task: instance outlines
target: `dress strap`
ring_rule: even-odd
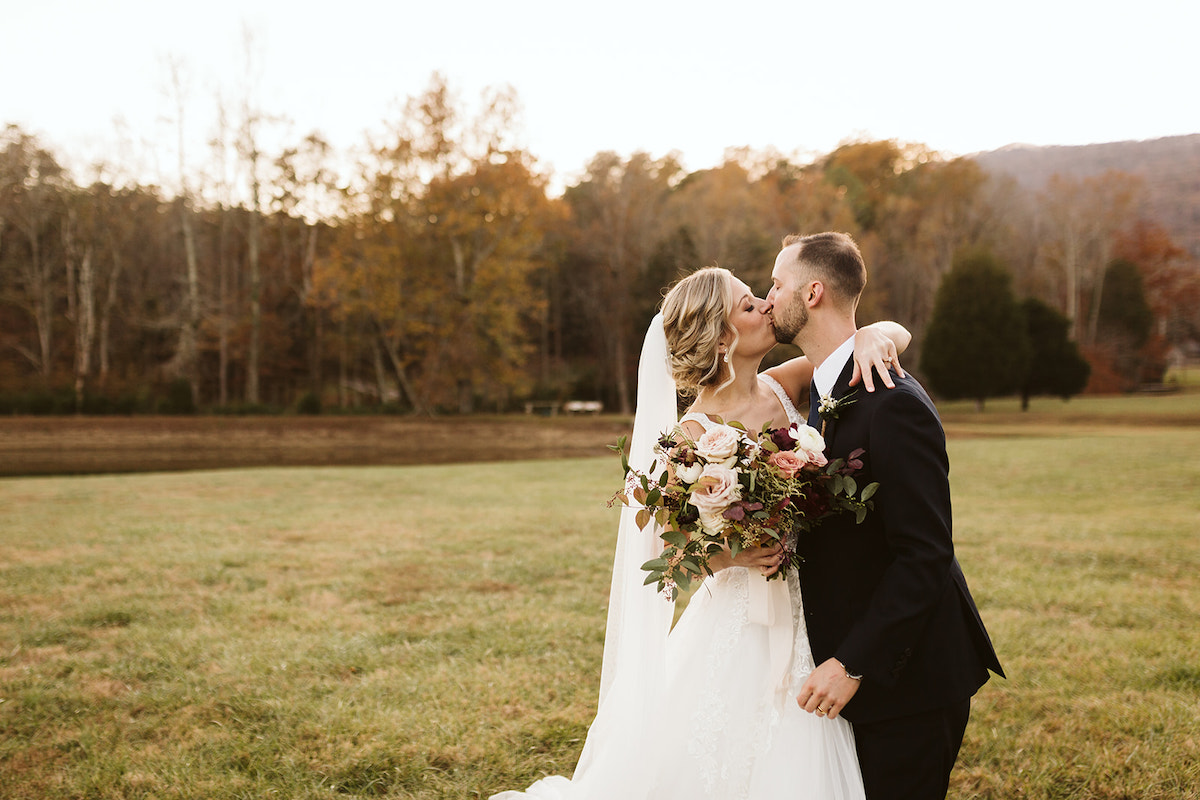
[[[800,414],[789,395],[779,382],[773,377],[765,373],[761,373],[759,377],[764,382],[773,390],[780,402],[789,420],[795,423],[803,423],[804,419]]]
[[[679,422],[681,424],[687,421],[695,421],[702,425],[705,431],[718,424],[706,415],[698,412],[688,412],[681,416]]]

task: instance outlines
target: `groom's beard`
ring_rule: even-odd
[[[778,342],[788,344],[794,344],[796,339],[809,321],[809,313],[803,303],[796,303],[786,309],[773,309],[772,314],[774,322],[774,333]]]

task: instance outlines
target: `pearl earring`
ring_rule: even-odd
[[[725,352],[723,356],[723,360],[726,364],[727,363],[729,362],[729,356],[728,352]]]

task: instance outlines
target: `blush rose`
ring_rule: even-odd
[[[724,511],[735,501],[741,499],[741,489],[736,471],[719,464],[710,464],[705,466],[690,496],[691,502],[699,512],[701,523],[708,532],[715,535],[724,530],[728,523],[723,517]]]
[[[736,461],[737,454],[743,435],[741,431],[730,426],[719,425],[711,428],[703,433],[696,442],[695,451],[706,461],[711,465],[718,464],[731,468]]]
[[[768,462],[778,469],[785,478],[792,478],[803,468],[809,464],[808,458],[790,450],[786,450],[773,453],[767,458]]]

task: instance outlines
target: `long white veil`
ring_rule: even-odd
[[[599,700],[602,704],[617,676],[628,671],[645,675],[647,683],[655,689],[661,688],[662,683],[654,680],[662,663],[662,652],[673,614],[673,604],[657,593],[654,585],[643,585],[647,574],[640,569],[641,565],[661,554],[663,544],[651,529],[641,530],[635,522],[636,509],[622,508],[611,585]],[[635,421],[627,459],[633,469],[649,474],[655,461],[654,446],[664,432],[671,432],[677,423],[676,388],[670,370],[662,316],[660,312],[653,318],[646,332],[639,364]]]
[[[590,789],[618,778],[611,764],[626,765],[616,773],[624,772],[638,753],[617,753],[625,746],[636,747],[636,738],[627,734],[640,729],[654,718],[647,715],[666,682],[665,651],[675,605],[657,592],[655,585],[644,585],[646,574],[639,567],[662,553],[663,542],[652,528],[640,529],[635,522],[636,509],[622,508],[620,518],[610,594],[598,709],[572,780],[573,787],[590,797]],[[651,321],[646,334],[639,364],[636,417],[628,457],[630,467],[648,474],[655,461],[654,446],[663,433],[671,431],[677,423],[676,388],[670,372],[661,313]],[[606,742],[604,748],[592,747],[595,742]]]

